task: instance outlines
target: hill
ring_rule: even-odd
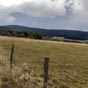
[[[67,39],[81,40],[88,40],[88,32],[80,31],[69,30],[61,29],[55,30],[57,29],[49,29],[35,28],[28,27],[16,25],[9,25],[7,26],[2,26],[5,27],[7,29],[9,29],[13,31],[15,30],[16,32],[16,30],[25,32],[29,33],[30,32],[36,32],[40,34],[45,37],[63,37]]]
[[[88,86],[88,45],[86,44],[70,43],[60,42],[39,40],[35,40],[23,38],[4,37],[0,37],[0,75],[0,88],[44,88],[42,87],[43,83],[44,76],[43,67],[44,57],[48,56],[50,58],[49,67],[49,73],[48,88],[87,88]],[[9,61],[11,48],[12,44],[15,44],[14,59],[13,65],[13,69],[12,74],[9,70]],[[23,86],[27,84],[24,83],[24,74],[28,73],[28,69],[30,70],[31,68],[30,80],[25,82],[28,84],[28,83],[30,84],[26,87]],[[19,86],[20,84],[20,87]]]

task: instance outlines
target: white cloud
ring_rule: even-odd
[[[50,0],[39,0],[41,1],[37,0],[33,1],[31,0],[31,2],[27,3],[29,2],[25,3],[21,4],[23,5],[18,6],[20,12],[31,15],[38,17],[36,16],[41,17],[50,17],[61,16],[65,15],[65,11],[64,4],[65,0],[58,0],[54,2],[53,2]]]
[[[30,0],[0,0],[0,5],[7,6],[18,5],[24,3],[25,1],[28,2],[26,1],[30,2]]]
[[[11,14],[11,13],[18,12],[25,14],[30,16],[31,15],[35,17],[44,18],[48,18],[58,20],[57,23],[59,20],[59,19],[54,19],[57,17],[61,17],[63,18],[64,17],[68,19],[64,19],[63,22],[63,27],[64,25],[64,21],[68,20],[67,21],[68,25],[69,24],[68,26],[76,25],[81,24],[87,24],[88,22],[86,18],[88,17],[88,4],[87,6],[88,0],[57,0],[51,1],[53,0],[0,0],[0,21],[2,21],[2,20],[6,22],[14,22],[16,20]],[[60,20],[61,21],[61,18]]]
[[[2,6],[1,5],[0,12],[0,22],[11,23],[15,21],[15,18],[14,17],[10,15],[9,9]]]
[[[1,7],[0,8],[0,22],[2,20],[6,22],[8,21],[9,22],[10,21],[11,22],[15,20],[15,18],[8,14],[10,14],[16,12],[20,12],[24,14],[31,15],[37,17],[47,17],[52,18],[57,16],[61,16],[65,15],[65,10],[64,6],[65,0],[57,0],[54,2],[53,2],[50,0],[0,0]]]

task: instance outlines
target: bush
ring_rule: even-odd
[[[37,33],[32,33],[32,38],[35,39],[43,39],[41,35]]]

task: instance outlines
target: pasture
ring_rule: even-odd
[[[44,59],[45,57],[49,57],[50,60],[49,65],[49,73],[48,88],[88,88],[88,44],[71,43],[65,42],[52,41],[38,40],[28,39],[24,38],[6,37],[0,37],[0,86],[1,86],[0,88],[18,88],[19,84],[21,85],[20,88],[43,88],[43,76],[44,78],[43,65]],[[26,68],[30,68],[31,70],[29,86],[25,87],[23,86],[21,86],[25,84],[20,84],[24,81],[19,81],[23,74],[23,69],[25,69]],[[15,44],[14,56],[13,67],[13,71],[12,74],[9,70],[9,63],[11,48],[12,44]]]

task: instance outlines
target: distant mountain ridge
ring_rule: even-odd
[[[36,32],[42,34],[40,35],[47,37],[45,36],[52,37],[63,37],[67,39],[81,40],[88,40],[88,32],[80,31],[69,30],[61,29],[55,30],[57,29],[50,29],[36,28],[28,27],[17,25],[9,25],[5,26],[0,26],[6,28],[8,30],[17,31],[28,32],[26,33],[31,32]]]

